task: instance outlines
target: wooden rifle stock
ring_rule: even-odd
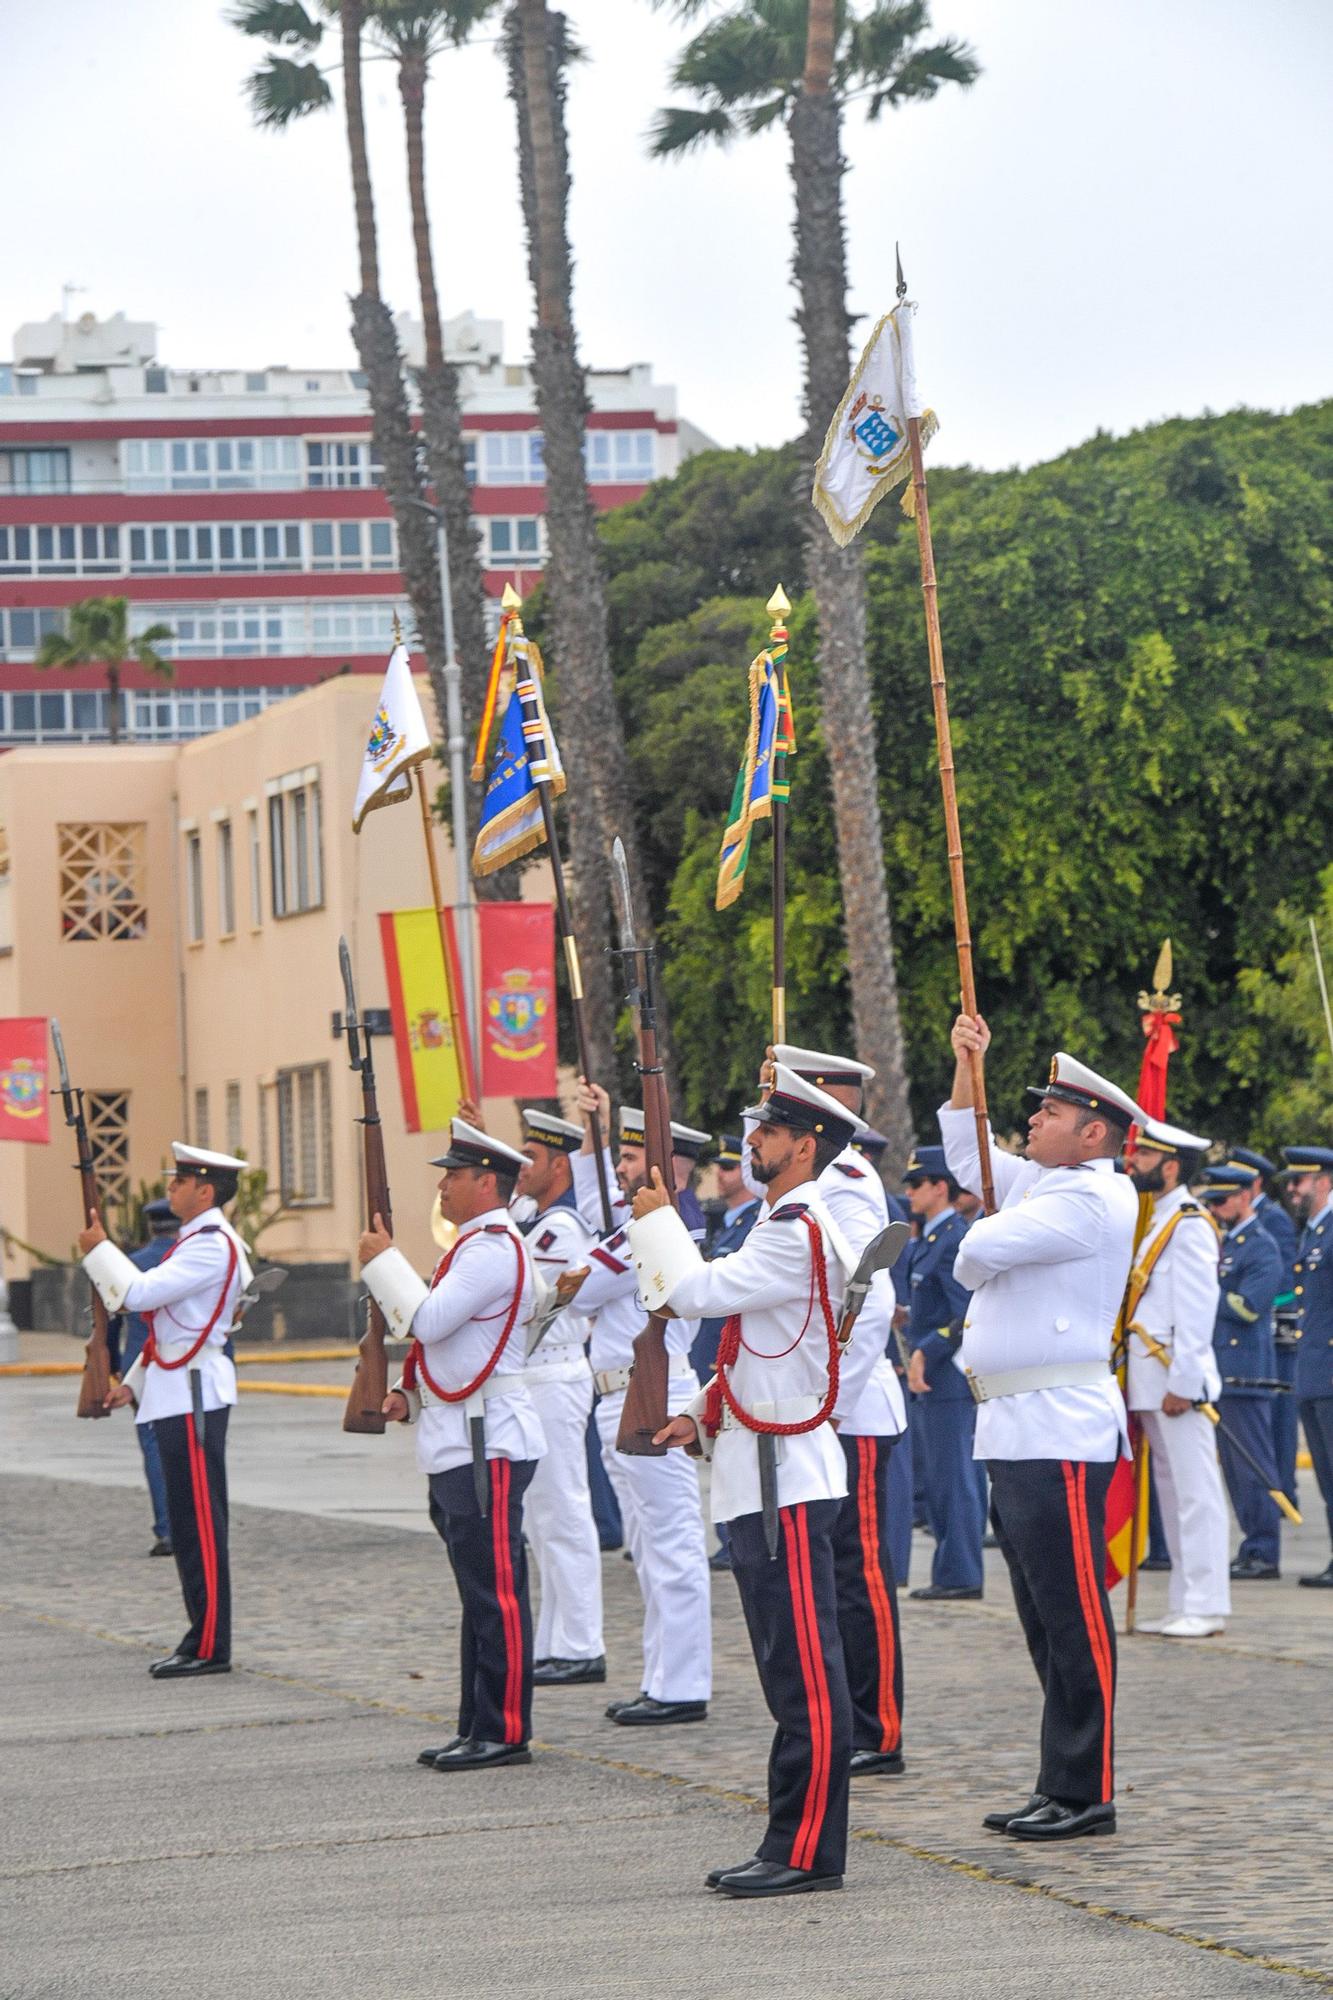
[[[392,1229],[391,1202],[369,1033],[357,1020],[349,954],[344,940],[339,945],[347,1003],[346,1028],[351,1068],[361,1077],[362,1101],[363,1152],[367,1222],[372,1225],[377,1214],[391,1233]],[[385,1344],[386,1322],[373,1297],[368,1297],[365,1330],[359,1342],[357,1364],[341,1424],[345,1433],[383,1435],[387,1422],[382,1407],[388,1392],[388,1371]]]
[[[653,1311],[633,1343],[634,1359],[615,1448],[629,1455],[664,1455],[670,1447],[653,1444],[654,1437],[668,1422],[669,1360],[665,1341],[669,1314]],[[670,1110],[664,1075],[659,1062],[648,966],[645,970],[645,984],[640,1026],[640,1072],[643,1089],[645,1156],[650,1179],[653,1167],[659,1169],[673,1205],[677,1207],[672,1150]]]
[[[91,1333],[85,1347],[85,1359],[76,1413],[79,1418],[98,1418],[110,1415],[105,1405],[111,1386],[109,1337],[107,1309],[95,1286],[91,1286]],[[100,1213],[96,1180],[80,1097],[75,1127],[78,1149],[82,1208],[85,1224],[90,1211]]]

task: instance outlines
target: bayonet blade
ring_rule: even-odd
[[[857,1313],[877,1274],[891,1267],[901,1253],[910,1237],[910,1226],[900,1222],[892,1222],[867,1245],[847,1286],[847,1301],[849,1309],[854,1303]]]
[[[359,1025],[351,959],[346,937],[339,938],[339,955],[345,998],[345,1029],[349,1052],[350,1066],[355,1070],[360,1068]]]
[[[68,1095],[71,1090],[71,1084],[60,1025],[58,1020],[52,1016],[50,1023],[51,1036],[56,1056],[62,1094]]]
[[[613,842],[612,853],[620,946],[623,951],[634,952],[638,950],[636,939],[633,907],[626,854],[620,837],[616,836]]]

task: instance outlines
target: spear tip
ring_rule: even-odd
[[[517,610],[521,604],[521,599],[511,583],[506,583],[503,590],[501,600],[502,608],[507,611]]]
[[[765,606],[767,611],[774,619],[784,618],[791,610],[791,604],[780,582]]]

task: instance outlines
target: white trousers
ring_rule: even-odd
[[[644,1606],[642,1688],[649,1696],[662,1701],[707,1701],[711,1692],[711,1585],[699,1483],[694,1462],[679,1448],[659,1457],[625,1455],[614,1449],[625,1396],[621,1392],[602,1398],[595,1413],[606,1468],[615,1491]],[[693,1376],[671,1378],[667,1405],[674,1416],[698,1394],[698,1382]]]
[[[540,1597],[534,1636],[534,1658],[591,1660],[604,1654],[601,1552],[592,1510],[587,1472],[586,1427],[594,1396],[590,1371],[574,1379],[544,1381],[535,1368],[526,1374],[527,1389],[537,1410],[547,1442],[547,1453],[539,1460],[524,1500],[524,1529],[536,1566]]]
[[[1230,1615],[1229,1518],[1213,1427],[1201,1411],[1191,1410],[1169,1418],[1156,1409],[1138,1413],[1147,1435],[1164,1529],[1172,1564],[1168,1586],[1168,1604],[1171,1615],[1218,1618]]]

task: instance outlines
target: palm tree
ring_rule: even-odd
[[[124,597],[104,596],[83,599],[70,606],[67,632],[51,631],[44,636],[34,662],[39,669],[69,668],[96,663],[104,669],[108,693],[108,736],[112,745],[121,741],[121,682],[124,666],[132,663],[144,671],[167,681],[174,677],[174,664],[156,649],[174,638],[172,627],[157,622],[131,637],[128,624],[128,602]]]
[[[874,0],[860,12],[845,0],[739,0],[697,34],[680,55],[671,80],[697,103],[660,112],[650,142],[656,156],[677,156],[707,141],[724,144],[782,121],[787,126],[796,215],[795,275],[804,355],[805,455],[811,476],[825,428],[846,386],[850,367],[841,134],[844,107],[861,101],[872,119],[909,101],[932,98],[945,83],[968,87],[980,72],[970,47],[952,38],[931,42],[927,0]],[[821,700],[834,796],[854,1030],[858,1050],[878,1070],[868,1109],[890,1138],[889,1165],[901,1169],[913,1140],[883,848],[872,707],[865,651],[864,575],[857,548],[838,549],[811,507],[806,522],[808,569],[819,615]],[[704,0],[655,0],[688,19],[700,12]]]
[[[550,10],[546,0],[514,0],[504,24],[509,86],[517,115],[520,186],[534,299],[533,370],[545,441],[549,556],[545,574],[553,641],[561,679],[560,736],[571,779],[568,794],[571,891],[584,980],[589,1041],[594,1069],[604,1078],[613,1076],[615,1011],[604,950],[608,940],[611,836],[619,832],[626,848],[637,919],[646,928],[649,913],[628,779],[628,763],[610,667],[604,581],[584,456],[585,419],[589,406],[573,321],[572,264],[566,215],[570,180],[564,113],[565,71],[575,52],[564,15]],[[669,1063],[664,1029],[658,1040]]]

